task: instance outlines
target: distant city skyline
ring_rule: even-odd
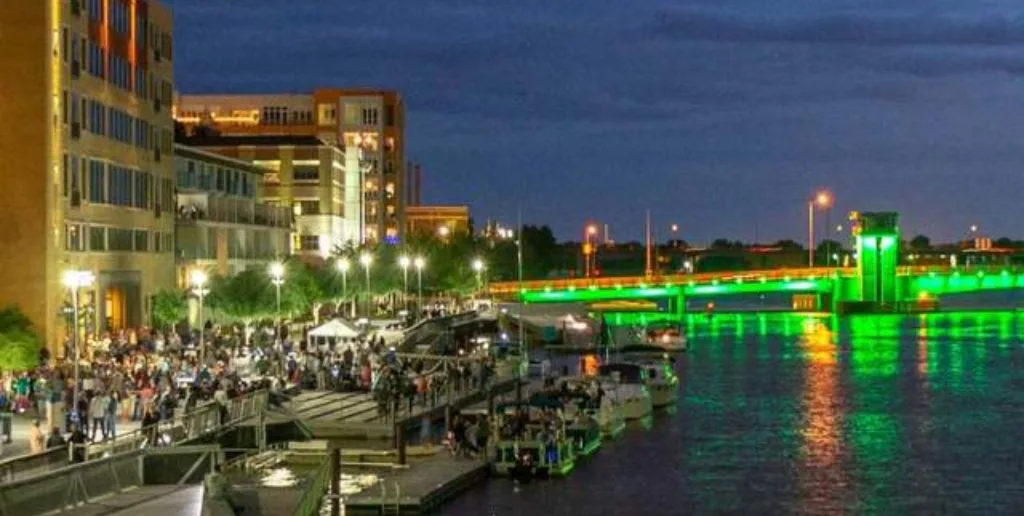
[[[680,239],[706,243],[716,238],[806,241],[806,202],[818,189],[828,188],[836,197],[830,220],[840,222],[850,210],[899,210],[905,235],[926,234],[937,242],[968,238],[972,224],[984,235],[1019,237],[1017,194],[1024,186],[1024,151],[1017,136],[1024,121],[1024,96],[1016,79],[1024,68],[1019,52],[1024,36],[1019,5],[1001,1],[973,2],[901,0],[886,3],[724,0],[720,2],[503,1],[348,2],[251,0],[242,10],[237,4],[169,0],[175,19],[177,89],[187,93],[303,91],[327,83],[401,90],[408,104],[408,156],[424,165],[424,202],[471,204],[477,225],[490,217],[512,222],[521,203],[524,223],[549,224],[560,240],[579,239],[588,220],[608,224],[617,240],[642,239],[645,209],[649,208],[662,238],[678,223]]]

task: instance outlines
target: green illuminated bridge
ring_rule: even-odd
[[[624,300],[647,300],[668,299],[675,310],[682,312],[686,298],[713,298],[737,294],[784,293],[813,296],[815,309],[834,310],[840,302],[861,302],[860,281],[857,268],[805,268],[672,275],[649,277],[609,277],[586,279],[565,279],[497,283],[491,285],[491,294],[507,298],[517,297],[529,303],[576,302],[594,302]],[[895,286],[901,301],[908,305],[939,300],[943,295],[1024,288],[1024,273],[1004,268],[897,267]]]
[[[595,302],[625,300],[668,300],[671,311],[683,312],[688,298],[718,298],[731,295],[750,294],[787,293],[792,295],[794,308],[804,310],[857,311],[900,311],[933,309],[943,295],[1024,288],[1024,274],[1007,268],[898,267],[899,247],[898,214],[887,212],[862,214],[857,226],[856,247],[858,262],[855,268],[812,268],[635,277],[593,278],[496,283],[491,286],[491,293],[499,297],[516,298],[528,303],[573,302]]]

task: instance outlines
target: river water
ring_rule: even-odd
[[[460,516],[497,515],[858,514],[1024,514],[1024,347],[1020,338],[1024,315],[1008,312],[974,312],[970,313],[839,318],[782,313],[754,314],[687,315],[683,320],[692,348],[675,364],[682,381],[678,407],[658,415],[649,427],[633,426],[616,441],[608,441],[593,458],[579,464],[570,477],[518,486],[504,479],[491,480],[446,506],[443,513]]]

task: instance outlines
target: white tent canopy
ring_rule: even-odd
[[[310,331],[307,335],[307,341],[308,347],[312,349],[315,341],[321,347],[326,347],[333,348],[338,342],[349,342],[360,336],[360,332],[347,322],[341,319],[332,319],[326,323]]]

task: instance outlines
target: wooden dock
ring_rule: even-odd
[[[456,459],[445,453],[439,453],[433,457],[411,460],[409,468],[394,471],[386,476],[378,486],[345,498],[345,513],[358,516],[364,515],[402,514],[407,515],[423,514],[435,510],[487,477],[489,470],[488,464],[484,460]]]

